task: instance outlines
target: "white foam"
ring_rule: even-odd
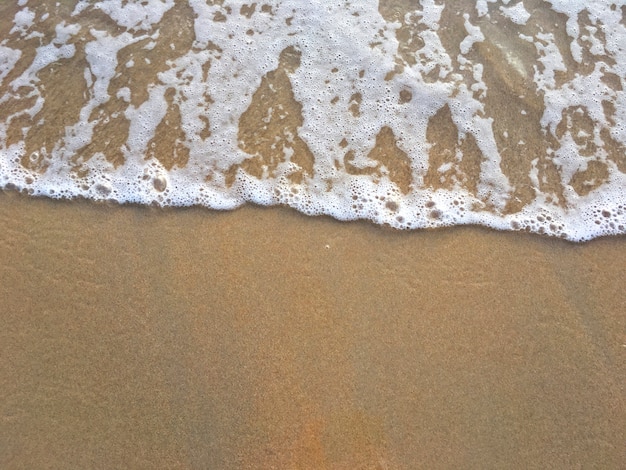
[[[217,209],[231,209],[246,202],[289,205],[307,214],[328,214],[342,220],[362,218],[399,228],[438,227],[459,224],[481,224],[500,229],[528,230],[581,241],[605,234],[626,233],[626,178],[610,157],[603,138],[607,131],[617,144],[626,144],[626,32],[619,9],[607,8],[601,0],[548,0],[552,10],[564,14],[571,56],[581,65],[586,54],[598,58],[585,72],[570,73],[554,31],[533,29],[523,2],[480,0],[462,14],[466,35],[457,46],[456,58],[445,48],[441,20],[444,3],[425,0],[390,22],[380,15],[378,1],[282,0],[257,4],[253,14],[243,15],[243,1],[227,0],[210,5],[204,0],[191,0],[194,40],[192,50],[179,50],[173,38],[164,38],[161,28],[164,16],[176,6],[174,0],[79,0],[71,16],[56,24],[54,39],[39,46],[31,63],[8,86],[0,104],[19,98],[18,90],[27,86],[32,104],[21,112],[31,116],[35,124],[45,103],[39,72],[54,63],[59,67],[83,53],[89,67],[79,73],[88,89],[76,122],[66,127],[59,141],[34,153],[49,162],[46,171],[30,171],[21,164],[27,143],[6,141],[13,114],[0,121],[0,186],[12,185],[32,194],[178,206],[200,204]],[[543,105],[540,124],[551,143],[547,155],[536,155],[527,174],[535,197],[514,213],[506,212],[516,189],[508,177],[494,131],[494,117],[486,113],[490,91],[486,78],[493,64],[478,59],[482,42],[491,42],[505,51],[508,63],[523,80],[532,80]],[[268,73],[279,67],[281,53],[289,48],[300,53],[300,65],[288,74],[294,98],[301,106],[302,125],[284,131],[281,162],[263,167],[261,180],[239,168],[227,185],[227,172],[253,156],[243,150],[238,124]],[[447,105],[460,142],[472,138],[481,153],[475,194],[464,185],[459,164],[464,157],[459,149],[451,150],[451,158],[432,170],[441,177],[457,171],[452,187],[434,189],[424,184],[429,168],[429,120]],[[91,122],[93,111],[113,100],[124,108],[120,114],[129,121],[128,139],[120,149],[126,162],[114,166],[101,151],[83,155],[101,118]],[[169,170],[156,159],[146,159],[150,144],[168,113],[169,99],[180,112],[180,131],[177,144],[188,148],[189,163]],[[149,54],[162,40],[174,54],[163,71],[142,81],[147,97],[141,104],[134,101],[137,83],[113,86],[118,75],[150,63]],[[534,64],[490,36],[490,11],[499,12],[522,31],[520,39],[535,46]],[[398,150],[409,159],[409,186],[402,186],[387,165],[371,156],[384,129],[393,133]],[[44,37],[25,1],[20,1],[11,37]],[[606,181],[591,181],[592,190],[581,196],[571,182],[594,162],[606,166]],[[25,54],[18,47],[0,42],[0,85]],[[313,172],[295,184],[289,176],[301,170],[294,148],[299,138],[315,158]],[[543,159],[548,159],[557,169],[565,204],[544,190]],[[105,31],[78,21],[98,9],[120,27],[122,32]],[[593,129],[559,131],[567,114],[581,108]],[[398,36],[408,24],[419,46],[412,59],[403,54]],[[287,112],[282,103],[272,103],[258,123],[259,128]],[[120,63],[122,52],[142,40],[142,51]],[[585,153],[580,139],[595,143],[595,155]],[[72,161],[88,171],[82,178],[71,171]],[[581,24],[585,11],[591,24]],[[352,172],[344,164],[349,153]],[[503,133],[507,140],[515,129]]]
[[[0,85],[4,79],[13,68],[22,55],[21,51],[17,49],[14,49],[0,45]]]
[[[75,7],[74,14],[77,14],[90,7],[101,11],[106,14],[120,26],[133,30],[144,30],[149,29],[155,24],[159,22],[167,11],[172,8],[175,0],[141,1],[109,0],[80,0]]]
[[[33,24],[35,17],[35,13],[26,7],[16,13],[13,21],[15,26],[11,29],[10,34],[17,32],[19,32],[23,35]]]
[[[521,2],[513,6],[508,8],[504,7],[500,7],[500,11],[502,12],[504,16],[511,20],[515,24],[522,25],[526,24],[531,15],[524,7],[524,4]]]
[[[460,47],[461,53],[465,55],[472,49],[473,45],[477,42],[481,42],[485,40],[485,38],[480,28],[475,26],[471,24],[468,13],[463,15],[465,21],[464,24],[466,31],[468,34],[462,42],[461,41]]]

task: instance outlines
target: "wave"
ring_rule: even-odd
[[[342,220],[367,219],[404,230],[476,223],[503,230],[524,230],[580,241],[603,235],[626,233],[626,8],[618,2],[558,0],[539,1],[376,1],[278,0],[248,3],[225,0],[115,0],[21,1],[0,7],[0,154],[0,186],[55,198],[84,198],[169,206],[203,205],[215,209],[231,209],[247,202],[287,205],[307,214],[327,214]]]

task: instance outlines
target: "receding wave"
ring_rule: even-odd
[[[0,186],[57,198],[85,197],[90,199],[178,206],[201,205],[216,209],[232,209],[246,202],[289,205],[307,214],[327,214],[342,220],[366,219],[404,229],[476,223],[504,230],[524,230],[581,241],[603,235],[626,233],[626,11],[623,2],[600,0],[480,0],[476,1],[394,0],[270,0],[259,2],[220,0],[19,0],[0,4]]]

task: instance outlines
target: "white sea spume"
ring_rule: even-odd
[[[77,55],[77,35],[90,34],[81,52],[86,62],[84,77],[88,90],[77,122],[65,128],[65,133],[45,156],[49,164],[40,172],[23,165],[27,142],[8,140],[8,129],[18,114],[0,115],[0,187],[14,187],[36,195],[178,206],[201,205],[216,209],[232,209],[246,202],[289,205],[307,214],[327,214],[341,220],[366,219],[404,229],[469,224],[479,224],[503,230],[528,230],[580,241],[604,235],[626,233],[626,176],[607,154],[603,137],[607,132],[620,149],[617,157],[626,160],[626,31],[623,2],[548,0],[554,13],[565,16],[571,58],[580,64],[589,53],[597,60],[586,74],[577,73],[565,80],[567,62],[554,34],[546,29],[519,35],[535,49],[538,62],[516,66],[533,70],[532,80],[544,104],[540,126],[559,146],[546,156],[558,170],[564,195],[558,203],[543,189],[536,158],[528,175],[536,197],[514,212],[505,210],[516,189],[504,170],[491,116],[485,113],[485,64],[472,63],[476,46],[489,37],[479,24],[495,10],[514,27],[524,28],[533,21],[522,2],[487,0],[475,2],[475,11],[463,15],[465,31],[455,56],[443,46],[440,35],[443,4],[426,0],[399,22],[384,19],[375,0],[270,0],[256,4],[252,14],[242,14],[253,2],[187,0],[193,12],[194,46],[167,62],[167,70],[156,72],[144,102],[132,104],[133,89],[111,87],[120,67],[133,68],[134,59],[120,65],[122,51],[138,42],[158,41],[164,17],[175,5],[175,0],[78,0],[71,15],[56,25],[54,37],[46,40],[37,25],[46,18],[35,15],[34,1],[20,0],[11,31],[12,38],[41,38],[33,59],[20,75],[3,82],[26,53],[7,38],[0,41],[0,107],[28,89],[32,105],[19,113],[30,115],[34,125],[45,102],[38,74],[46,67]],[[294,181],[288,176],[299,169],[290,145],[283,147],[283,161],[261,179],[240,168],[228,183],[226,173],[252,157],[241,146],[238,125],[265,76],[278,67],[281,53],[290,47],[300,53],[300,65],[288,73],[294,98],[301,104],[302,122],[296,133],[314,157],[313,171]],[[424,184],[432,143],[427,140],[429,121],[446,105],[461,138],[471,134],[482,156],[474,193],[462,185],[435,189]],[[124,102],[129,135],[123,147],[124,163],[116,166],[101,152],[82,156],[98,125],[93,112],[113,98]],[[166,169],[157,159],[145,157],[168,108],[167,91],[173,89],[190,158],[185,166]],[[410,188],[401,188],[386,166],[369,158],[382,129],[391,129],[398,149],[410,159]],[[581,153],[580,135],[557,131],[569,109],[584,109],[593,126],[594,156]],[[591,161],[602,162],[608,173],[604,181],[586,194],[577,193],[571,183],[575,175],[585,171]],[[421,43],[414,60],[400,62],[399,28],[412,20]],[[120,27],[115,33],[80,23],[80,18],[97,9]],[[78,155],[88,176],[77,176],[71,169]],[[348,150],[358,171],[347,171],[344,162]],[[452,65],[471,72],[472,84]],[[443,173],[456,165],[453,160],[438,168]],[[348,110],[358,94],[358,113]],[[210,135],[201,135],[205,121],[210,123]],[[269,108],[267,120],[280,109]],[[409,93],[410,99],[398,100],[402,93]],[[591,26],[581,27],[582,15]]]

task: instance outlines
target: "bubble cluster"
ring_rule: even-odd
[[[176,206],[202,205],[216,209],[231,209],[247,202],[286,205],[310,215],[328,214],[341,220],[367,219],[402,230],[476,223],[503,230],[522,230],[580,241],[604,235],[626,233],[626,47],[626,29],[619,8],[606,8],[602,0],[548,0],[540,9],[526,10],[524,2],[494,0],[460,3],[457,11],[447,2],[425,0],[409,7],[386,1],[268,0],[262,4],[237,0],[80,0],[72,7],[20,0],[13,9],[9,36],[0,40],[0,186],[38,195]]]

